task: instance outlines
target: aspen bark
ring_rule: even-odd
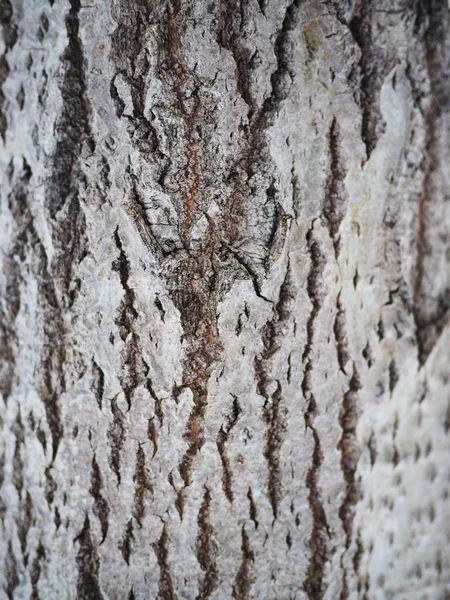
[[[225,600],[450,599],[450,331],[447,319],[450,302],[450,60],[449,9],[444,0],[193,0],[0,0],[0,600]]]

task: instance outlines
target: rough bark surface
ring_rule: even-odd
[[[315,600],[450,599],[450,330],[447,322],[450,303],[450,47],[448,6],[443,0],[312,1],[288,0],[0,0],[0,395],[0,600],[296,599]]]

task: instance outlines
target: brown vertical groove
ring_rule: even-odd
[[[29,214],[27,197],[29,184],[32,174],[29,166],[24,160],[20,173],[15,173],[12,163],[7,171],[8,179],[12,183],[15,175],[16,181],[11,192],[8,196],[8,204],[15,222],[12,239],[8,255],[3,258],[3,271],[5,279],[5,291],[4,300],[0,308],[0,391],[6,404],[13,388],[16,357],[16,339],[15,322],[21,306],[21,300],[20,285],[22,281],[20,262],[24,260],[29,229],[32,228],[32,219]]]
[[[79,0],[70,0],[70,8],[65,20],[68,43],[61,57],[64,73],[60,88],[62,107],[55,124],[55,129],[58,133],[55,152],[49,162],[50,175],[46,187],[45,203],[51,220],[52,241],[55,249],[55,258],[48,279],[42,282],[41,298],[44,315],[44,342],[43,357],[39,375],[41,381],[39,385],[53,439],[53,459],[54,461],[63,432],[60,420],[59,398],[66,388],[64,369],[66,354],[63,312],[71,307],[79,290],[79,286],[73,285],[73,266],[82,260],[85,250],[85,220],[77,193],[78,157],[83,143],[90,136],[89,119],[89,106],[85,97],[85,81],[82,44],[80,39],[78,14],[81,7]],[[41,248],[41,260],[47,263],[45,251]]]
[[[211,494],[209,489],[205,489],[203,501],[197,519],[198,526],[197,545],[196,543],[198,561],[204,573],[204,577],[200,583],[196,600],[207,600],[216,589],[218,585],[218,573],[215,558],[217,550],[213,535],[214,535],[213,529],[210,520],[210,514]]]
[[[397,58],[388,45],[384,43],[383,35],[387,27],[379,26],[378,19],[378,13],[372,0],[357,0],[354,4],[352,17],[348,25],[355,41],[361,52],[359,64],[354,68],[350,77],[350,85],[356,76],[358,88],[359,103],[361,110],[361,136],[366,148],[366,158],[364,162],[368,161],[384,130],[385,126],[380,107],[380,92],[384,79],[396,63]]]
[[[419,361],[423,365],[444,326],[450,305],[448,294],[439,299],[437,307],[431,315],[427,314],[426,265],[426,258],[431,252],[428,228],[428,216],[433,197],[434,174],[440,170],[437,142],[441,127],[448,127],[443,118],[449,111],[448,101],[449,89],[448,78],[445,74],[449,67],[449,44],[448,37],[449,27],[448,4],[443,0],[424,0],[418,3],[417,20],[417,30],[421,30],[422,24],[420,22],[425,15],[428,20],[427,26],[423,35],[423,45],[430,86],[429,106],[424,111],[426,135],[424,159],[421,167],[423,172],[422,190],[419,199],[417,220],[418,224],[416,243],[417,251],[413,292],[413,311],[416,327]]]
[[[121,284],[124,291],[124,296],[121,302],[115,322],[119,330],[119,334],[124,344],[121,354],[122,368],[119,380],[129,408],[130,410],[134,391],[139,385],[146,383],[146,379],[149,369],[142,357],[140,338],[136,330],[136,323],[138,316],[135,306],[136,294],[129,284],[130,272],[130,265],[117,227],[114,234],[115,244],[118,250],[118,256],[113,262],[112,267],[114,271],[118,273]]]
[[[17,26],[14,20],[14,13],[10,0],[0,0],[0,25],[2,29],[2,35],[5,45],[5,51],[0,58],[0,135],[5,143],[5,135],[8,124],[5,112],[6,102],[6,98],[3,92],[3,86],[9,74],[10,70],[7,59],[8,53],[14,46],[17,40]]]
[[[139,444],[136,455],[136,465],[134,479],[135,484],[134,505],[133,515],[140,527],[142,527],[142,523],[145,513],[145,500],[148,493],[152,494],[153,490],[150,480],[146,464],[146,455],[143,446]]]
[[[361,388],[359,377],[354,365],[353,368],[353,374],[350,380],[348,389],[344,395],[342,408],[340,413],[339,420],[342,430],[342,435],[337,447],[341,453],[341,466],[346,485],[346,489],[344,498],[339,509],[339,516],[342,522],[346,538],[345,553],[351,545],[353,530],[354,509],[359,497],[360,492],[356,478],[356,473],[360,452],[357,442],[356,434],[356,430],[359,413],[357,402],[358,398],[358,392]],[[343,564],[344,552],[341,559],[341,565],[343,569],[343,581],[340,599],[345,600],[348,596],[347,571]]]
[[[216,442],[222,464],[222,488],[227,499],[231,504],[233,500],[232,481],[231,470],[226,450],[226,448],[230,433],[238,420],[242,411],[236,396],[233,395],[233,401],[232,412],[228,418],[226,425],[222,425],[217,435]]]
[[[109,430],[108,430],[107,435],[110,446],[110,460],[109,458],[110,465],[116,475],[118,486],[121,482],[120,465],[121,467],[121,452],[125,439],[126,430],[125,429],[125,415],[120,409],[117,403],[117,397],[111,399],[111,409],[113,420]]]
[[[79,544],[79,549],[77,554],[76,561],[78,571],[77,592],[77,600],[103,600],[103,596],[100,590],[98,577],[99,561],[96,549],[93,544],[90,532],[90,524],[88,516],[86,515],[83,528],[79,535],[73,540]]]
[[[14,593],[20,582],[19,579],[19,574],[17,562],[14,553],[11,541],[9,541],[6,556],[4,559],[4,574],[5,582],[4,589],[9,600],[14,600]]]
[[[165,29],[162,39],[166,41],[160,52],[165,58],[165,77],[175,96],[177,111],[181,119],[186,147],[186,158],[184,168],[184,190],[179,212],[182,218],[179,227],[180,237],[186,252],[181,264],[169,278],[169,286],[175,288],[171,293],[172,299],[180,312],[187,343],[186,356],[183,362],[183,375],[181,387],[173,391],[176,398],[183,388],[189,388],[193,395],[194,407],[189,418],[185,435],[188,447],[179,464],[179,471],[186,487],[190,486],[195,457],[204,444],[204,418],[207,402],[207,386],[210,373],[221,349],[218,338],[216,309],[218,288],[217,241],[215,224],[210,220],[208,237],[198,250],[191,249],[190,234],[193,221],[200,216],[199,211],[201,207],[200,188],[202,180],[202,168],[200,156],[200,144],[201,136],[199,131],[201,103],[199,84],[194,73],[188,70],[181,52],[180,14],[181,6],[178,2],[167,8],[165,16]],[[182,518],[185,489],[178,493],[176,505]],[[191,87],[191,97],[187,99],[186,90]]]
[[[29,492],[27,491],[24,499],[20,501],[19,512],[20,516],[17,522],[17,530],[24,562],[26,563],[28,559],[27,548],[27,537],[33,521],[33,503]]]
[[[254,562],[254,554],[251,549],[248,534],[246,533],[245,526],[242,526],[241,534],[242,536],[242,540],[241,549],[243,558],[234,582],[232,596],[234,600],[248,600],[253,580],[251,573],[252,566]]]
[[[130,565],[130,559],[132,552],[132,542],[134,539],[133,522],[131,518],[128,522],[122,539],[118,546],[121,551],[124,560],[129,567]]]
[[[35,557],[30,570],[30,580],[32,587],[32,594],[30,600],[41,600],[39,595],[38,586],[41,573],[41,562],[46,557],[45,549],[40,540],[37,548]]]
[[[286,428],[286,418],[282,405],[282,389],[281,382],[270,374],[270,365],[273,357],[279,349],[286,332],[286,326],[291,317],[291,305],[294,298],[290,264],[288,261],[284,281],[280,287],[278,301],[273,307],[273,316],[265,325],[262,331],[263,351],[254,361],[257,389],[258,393],[266,400],[263,409],[264,418],[267,424],[266,443],[264,451],[264,456],[268,465],[268,495],[270,499],[274,519],[277,519],[282,486],[279,456]],[[271,394],[269,390],[275,383],[275,390]]]
[[[4,258],[4,269],[6,281],[5,310],[0,305],[0,391],[5,402],[7,402],[12,390],[15,367],[14,339],[15,335],[14,330],[15,320],[20,308],[20,270],[12,257],[15,253],[13,249],[10,257]],[[2,29],[2,37],[5,44],[5,52],[0,57],[0,135],[4,143],[8,123],[6,113],[7,102],[3,90],[3,86],[7,79],[10,72],[8,61],[8,53],[14,46],[17,40],[17,27],[15,23],[13,10],[10,0],[0,0],[0,25]],[[8,174],[11,182],[13,168],[11,163]],[[25,173],[24,185],[26,186],[30,177]]]
[[[302,358],[304,365],[304,373],[301,385],[302,392],[307,404],[305,415],[305,426],[312,432],[313,444],[312,464],[307,473],[306,486],[309,490],[308,501],[312,512],[313,520],[312,530],[309,543],[310,547],[310,557],[306,577],[303,583],[304,589],[310,600],[322,600],[325,592],[324,579],[325,565],[329,558],[328,541],[330,535],[325,511],[323,505],[318,480],[323,459],[319,436],[314,426],[314,420],[317,413],[317,403],[312,391],[311,375],[313,367],[312,355],[315,333],[315,323],[323,303],[324,292],[322,279],[322,275],[326,260],[318,242],[314,239],[313,224],[307,234],[307,241],[310,258],[310,269],[307,280],[307,291],[312,307],[307,323],[307,337]]]
[[[153,546],[157,559],[158,564],[160,571],[158,587],[158,593],[157,600],[176,600],[177,596],[174,592],[173,585],[168,558],[168,537],[166,524],[164,523],[161,535],[157,543],[153,544]]]
[[[91,485],[89,492],[94,499],[94,505],[93,512],[100,522],[102,533],[101,545],[103,543],[107,536],[109,524],[108,519],[110,510],[107,501],[102,494],[103,482],[100,470],[94,453],[92,461],[91,472]]]
[[[341,156],[339,127],[335,116],[333,116],[328,135],[329,147],[329,170],[326,183],[323,211],[325,221],[332,239],[336,257],[337,258],[339,254],[339,228],[346,211],[348,196],[346,190],[344,181],[346,176],[346,170],[343,163],[343,157]]]
[[[28,247],[31,251],[31,263],[33,273],[37,280],[42,316],[43,338],[39,368],[37,371],[35,384],[45,408],[47,420],[52,437],[52,459],[55,459],[62,434],[62,427],[60,421],[58,400],[60,395],[65,389],[65,379],[63,367],[65,358],[64,331],[62,312],[58,301],[54,278],[49,270],[46,253],[35,229],[33,217],[30,210],[28,196],[32,173],[30,167],[24,159],[21,171],[17,175],[17,181],[8,199],[8,205],[16,224],[15,239],[12,244],[11,255],[24,260]],[[14,330],[14,322],[20,308],[20,283],[22,278],[18,264],[12,258],[6,262],[8,268],[6,274],[9,294],[6,304],[9,313],[0,322],[0,334],[6,336],[6,343],[0,351],[6,365],[2,367],[2,376],[0,384],[6,400],[11,392],[15,360],[13,345],[15,337]]]
[[[346,312],[340,299],[341,291],[340,291],[337,297],[336,304],[336,314],[333,329],[336,345],[338,361],[340,370],[346,375],[345,367],[350,357],[348,347],[346,335]]]

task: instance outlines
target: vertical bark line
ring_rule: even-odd
[[[110,445],[110,455],[109,459],[110,465],[116,476],[117,480],[117,485],[119,486],[121,482],[121,475],[120,471],[121,461],[121,453],[125,440],[126,435],[125,420],[125,416],[118,405],[116,396],[111,401],[111,409],[113,420],[107,434]]]
[[[78,543],[79,547],[76,559],[78,572],[77,595],[77,600],[103,600],[104,598],[101,592],[98,578],[99,564],[99,560],[96,549],[92,541],[90,530],[90,522],[88,516],[86,515],[83,528],[79,535],[75,538],[74,543]]]
[[[135,307],[136,293],[129,285],[130,271],[130,263],[128,259],[117,227],[114,234],[114,240],[119,253],[112,266],[113,270],[117,272],[124,292],[124,297],[120,305],[115,322],[119,330],[119,334],[124,344],[121,354],[122,364],[122,372],[119,379],[129,410],[131,407],[134,390],[140,385],[144,385],[149,371],[149,367],[142,358],[142,350],[139,335],[136,330],[137,320],[139,315]]]
[[[217,550],[214,538],[214,532],[210,520],[211,491],[206,489],[204,495],[202,504],[200,508],[197,521],[198,525],[197,545],[197,558],[201,568],[205,574],[200,584],[196,600],[205,600],[211,596],[218,586],[219,583],[218,574],[215,558]]]
[[[39,541],[35,556],[30,572],[30,580],[32,587],[32,594],[30,600],[41,600],[40,597],[38,587],[39,581],[41,574],[41,563],[43,559],[45,559],[46,554],[45,549],[41,541]]]
[[[246,13],[247,3],[234,0],[221,3],[220,23],[218,27],[217,41],[221,47],[229,50],[232,54],[236,67],[236,83],[238,92],[248,107],[248,118],[251,118],[256,108],[254,99],[251,90],[251,79],[253,68],[253,63],[256,56],[251,54],[250,50],[243,44],[242,35],[242,31],[247,17]]]
[[[2,29],[2,34],[5,45],[5,51],[0,57],[0,135],[5,144],[5,137],[8,125],[8,122],[5,110],[6,110],[7,102],[2,88],[10,72],[10,68],[8,62],[8,53],[15,45],[17,41],[17,26],[15,22],[13,9],[10,0],[0,0],[0,25]]]
[[[139,444],[136,455],[136,465],[134,479],[135,484],[134,505],[133,515],[141,529],[142,527],[142,522],[145,515],[145,503],[147,495],[153,493],[153,487],[150,481],[146,463],[146,454],[143,446]]]
[[[92,389],[96,399],[100,411],[102,411],[104,391],[105,389],[105,375],[102,369],[92,357],[92,368],[93,376]]]
[[[229,416],[226,424],[221,426],[216,438],[216,443],[222,464],[222,487],[225,495],[230,504],[233,502],[232,477],[232,472],[230,466],[230,462],[226,450],[227,443],[231,432],[240,417],[242,410],[237,397],[233,395],[233,399],[232,412]]]
[[[118,546],[122,554],[124,560],[128,567],[130,566],[130,559],[132,552],[132,541],[135,539],[134,536],[133,520],[131,518],[127,524],[124,535],[121,541]]]
[[[164,523],[161,535],[157,543],[153,545],[160,571],[158,587],[158,600],[176,600],[177,597],[174,591],[170,567],[168,559],[168,542],[167,525]]]
[[[179,227],[181,239],[185,248],[189,250],[190,246],[190,235],[193,222],[198,210],[197,195],[202,179],[202,168],[199,153],[199,137],[198,133],[199,119],[199,107],[200,103],[198,85],[192,72],[189,74],[180,51],[180,37],[176,20],[181,7],[177,1],[173,6],[168,5],[166,10],[168,67],[175,75],[173,86],[179,109],[184,125],[186,140],[185,178],[186,186],[184,194],[184,206],[182,212],[182,222]],[[188,89],[194,101],[187,102],[188,85],[194,89]]]
[[[242,560],[241,565],[235,579],[232,592],[232,596],[234,600],[248,600],[253,581],[252,572],[252,566],[255,560],[254,553],[251,548],[249,538],[244,524],[241,531],[242,539],[241,547],[242,555]]]
[[[340,298],[342,289],[337,296],[336,305],[336,314],[333,329],[334,336],[335,338],[338,362],[340,370],[346,375],[346,365],[350,358],[346,335],[346,313]]]
[[[430,210],[433,202],[435,177],[439,170],[438,140],[442,128],[448,129],[445,118],[449,111],[448,107],[450,91],[450,87],[445,73],[449,66],[448,51],[450,45],[448,41],[449,20],[447,3],[442,0],[425,0],[420,5],[428,21],[423,37],[423,44],[430,88],[429,104],[424,110],[426,134],[424,158],[421,167],[424,173],[418,207],[417,252],[413,290],[413,313],[416,324],[419,360],[422,365],[430,353],[445,324],[450,306],[450,295],[447,287],[438,299],[436,308],[430,312],[428,308],[426,259],[432,252],[428,222]]]
[[[14,554],[11,541],[8,541],[8,550],[6,556],[4,560],[4,571],[5,585],[4,589],[9,600],[14,600],[14,593],[20,582],[17,562]]]
[[[312,354],[315,335],[315,323],[323,303],[323,290],[322,275],[326,262],[326,258],[318,242],[314,237],[314,222],[306,235],[311,264],[307,280],[307,291],[312,307],[307,323],[307,338],[302,358],[304,365],[304,373],[301,385],[302,392],[307,404],[305,412],[305,427],[311,431],[314,444],[312,458],[312,463],[307,473],[306,486],[309,491],[308,500],[312,512],[313,522],[310,540],[310,556],[307,574],[303,584],[306,593],[311,600],[321,600],[324,596],[325,591],[324,582],[324,569],[329,557],[328,542],[330,535],[327,519],[322,500],[318,480],[323,459],[319,436],[314,425],[314,420],[317,413],[317,403],[312,390],[311,376],[313,367]]]
[[[105,541],[108,532],[109,524],[109,515],[110,509],[107,501],[102,493],[103,483],[101,472],[94,453],[92,460],[91,477],[91,485],[89,492],[94,499],[93,514],[99,519],[102,533],[102,537],[100,545]]]
[[[21,296],[20,285],[22,281],[22,275],[19,260],[23,260],[26,252],[27,230],[31,225],[30,219],[24,217],[27,210],[27,199],[28,187],[31,177],[31,170],[25,160],[23,167],[11,192],[8,196],[8,205],[15,222],[15,226],[11,242],[10,253],[3,258],[6,296],[0,308],[0,391],[3,397],[3,401],[7,403],[13,387],[16,364],[16,337],[15,324],[21,305]],[[14,173],[12,163],[9,170],[9,179],[12,184]]]
[[[64,73],[60,87],[62,102],[62,108],[56,120],[55,128],[58,133],[55,150],[49,164],[50,176],[46,191],[46,207],[52,222],[52,239],[56,252],[56,257],[53,269],[61,285],[61,299],[64,309],[70,308],[79,290],[73,283],[73,269],[76,263],[81,261],[85,254],[85,219],[79,198],[77,182],[82,177],[79,161],[79,156],[85,142],[90,148],[91,152],[95,146],[90,129],[90,108],[86,95],[86,86],[84,68],[83,48],[79,35],[79,12],[81,8],[80,0],[70,0],[70,8],[65,20],[68,43],[61,57]]]
[[[377,13],[371,0],[358,0],[354,5],[352,17],[348,25],[355,41],[361,52],[359,64],[352,74],[352,79],[356,77],[359,83],[359,102],[361,109],[361,136],[366,148],[366,161],[368,161],[384,130],[385,124],[381,114],[380,105],[380,92],[383,81],[395,62],[395,57],[391,55],[388,47],[380,45],[380,40],[384,33],[384,27],[379,26]]]
[[[77,194],[75,178],[78,158],[83,142],[90,135],[89,120],[89,108],[85,96],[85,78],[83,66],[83,51],[79,35],[78,13],[81,7],[79,0],[71,0],[70,8],[65,20],[68,43],[61,57],[64,73],[60,88],[63,103],[61,111],[56,120],[56,128],[58,135],[55,151],[50,161],[49,167],[51,175],[47,183],[45,198],[47,211],[51,219],[52,241],[56,250],[56,257],[46,281],[42,281],[42,309],[44,313],[44,350],[41,370],[42,378],[41,387],[48,420],[53,440],[53,459],[54,461],[63,432],[60,420],[59,398],[66,388],[64,369],[66,354],[64,326],[64,312],[70,308],[74,301],[78,288],[73,286],[73,267],[76,262],[81,260],[84,254],[84,240],[85,220]],[[47,264],[44,248],[41,248],[42,260]]]
[[[339,254],[339,228],[342,221],[345,216],[348,199],[344,181],[347,173],[343,163],[343,158],[341,154],[339,129],[336,117],[333,116],[329,131],[329,171],[326,182],[323,212],[325,219],[334,247],[336,260]]]
[[[65,390],[65,377],[63,368],[65,356],[63,316],[57,298],[55,283],[51,275],[45,250],[38,236],[29,204],[30,185],[33,175],[30,166],[23,159],[23,167],[17,177],[17,182],[8,198],[8,205],[15,223],[15,232],[11,249],[11,256],[16,256],[23,261],[29,248],[32,254],[32,269],[37,282],[40,299],[39,303],[43,316],[43,337],[39,369],[37,370],[35,384],[40,393],[45,409],[48,424],[52,437],[52,462],[55,458],[62,435],[58,402],[60,394]],[[15,337],[14,324],[20,308],[20,284],[22,277],[16,260],[11,259],[8,263],[7,282],[9,290],[7,305],[8,313],[0,325],[2,334],[6,335],[6,343],[2,352],[5,359],[5,376],[0,383],[6,402],[12,387],[15,359],[14,350],[12,345]]]
[[[342,522],[346,538],[345,549],[340,561],[343,571],[343,581],[341,595],[341,600],[348,598],[348,591],[347,570],[343,563],[344,555],[349,548],[352,540],[353,531],[354,509],[360,497],[360,491],[356,475],[357,466],[360,454],[356,434],[356,430],[359,413],[358,400],[358,392],[361,388],[360,378],[354,364],[353,372],[348,389],[344,395],[342,408],[338,419],[342,429],[342,435],[338,445],[341,455],[341,466],[346,484],[345,494],[339,509],[339,516]]]
[[[286,331],[286,326],[291,317],[291,304],[294,299],[293,284],[291,276],[291,268],[288,260],[284,281],[280,287],[278,301],[273,307],[273,316],[265,325],[262,331],[263,351],[259,356],[255,357],[254,366],[258,393],[265,399],[263,410],[264,418],[267,424],[266,443],[264,450],[264,454],[268,467],[268,494],[272,508],[274,520],[277,518],[282,486],[280,464],[280,452],[286,429],[286,416],[283,408],[282,387],[279,379],[272,375],[271,363],[274,356],[279,349]]]

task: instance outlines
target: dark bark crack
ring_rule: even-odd
[[[217,436],[216,441],[217,446],[222,463],[222,488],[227,499],[231,504],[233,500],[232,481],[232,473],[228,456],[226,450],[227,443],[231,432],[238,420],[242,411],[240,405],[236,396],[232,395],[233,399],[232,411],[228,418],[227,423],[221,427]]]
[[[335,116],[333,116],[328,136],[329,142],[329,171],[326,182],[323,212],[325,219],[334,247],[336,259],[339,254],[339,227],[345,215],[348,201],[348,196],[345,184],[346,171],[340,147],[339,137],[340,137],[338,124]]]
[[[41,562],[46,558],[46,554],[45,549],[41,541],[40,541],[37,548],[35,557],[30,570],[30,580],[32,587],[32,592],[30,600],[40,600],[39,592],[38,587],[39,581],[41,574],[42,569]]]
[[[242,526],[241,533],[242,537],[241,549],[242,553],[242,562],[234,582],[232,596],[234,600],[248,600],[253,581],[252,572],[252,566],[254,562],[254,554],[251,549],[248,534],[246,533],[245,526]]]
[[[122,556],[124,560],[129,567],[130,563],[130,559],[132,552],[132,542],[134,539],[133,525],[133,521],[130,519],[127,526],[125,533],[122,540],[119,545],[119,549],[121,550]]]
[[[359,87],[359,93],[357,97],[361,110],[361,136],[366,148],[366,161],[368,161],[378,141],[385,129],[385,123],[382,117],[380,107],[380,91],[384,80],[395,63],[396,57],[391,55],[389,46],[382,43],[385,26],[378,21],[379,17],[371,0],[359,0],[354,4],[353,14],[349,26],[352,35],[361,52],[361,57],[356,69],[352,71],[352,76],[357,76]]]
[[[105,541],[108,531],[109,524],[108,519],[110,510],[107,501],[102,494],[103,482],[101,472],[98,463],[97,464],[95,453],[93,456],[91,470],[91,485],[89,492],[94,499],[93,514],[99,519],[101,527],[102,535],[101,544]]]
[[[145,513],[145,500],[147,495],[153,493],[153,488],[149,478],[148,470],[146,464],[146,457],[144,449],[142,445],[139,445],[137,450],[136,459],[136,466],[134,478],[135,487],[133,515],[140,527],[142,527],[142,523]]]
[[[287,330],[287,325],[291,316],[291,305],[294,298],[293,286],[290,263],[288,261],[284,281],[280,287],[278,300],[273,306],[273,317],[265,325],[262,331],[263,351],[254,361],[257,389],[258,393],[266,400],[263,409],[264,418],[267,424],[266,444],[264,450],[264,456],[268,465],[268,493],[272,508],[274,519],[277,519],[282,486],[280,463],[280,451],[283,443],[286,426],[286,410],[283,406],[282,389],[281,382],[271,375],[271,359],[279,349]]]
[[[214,532],[210,520],[210,514],[211,494],[208,488],[206,489],[201,507],[199,512],[197,521],[198,525],[198,532],[196,548],[197,548],[197,558],[203,572],[204,576],[199,585],[199,589],[196,600],[205,600],[211,596],[218,586],[218,572],[215,560],[217,549],[214,537]]]
[[[339,509],[339,516],[342,522],[346,538],[345,552],[350,547],[353,531],[354,509],[360,497],[360,491],[358,482],[356,478],[356,471],[361,451],[357,444],[356,429],[359,415],[358,398],[358,391],[362,388],[357,370],[353,364],[353,373],[349,383],[348,389],[344,395],[342,408],[340,413],[339,420],[342,430],[342,435],[338,444],[338,448],[341,453],[341,466],[346,486],[344,498]],[[344,552],[341,558],[341,565],[343,569],[343,590],[347,590],[347,570],[343,564]],[[348,597],[340,595],[343,598]]]
[[[7,105],[7,101],[3,91],[3,86],[10,72],[7,57],[9,52],[14,46],[17,40],[17,26],[15,22],[13,9],[10,0],[0,0],[0,25],[2,29],[2,35],[5,46],[5,51],[0,58],[0,135],[5,143],[5,136],[8,125],[8,122],[5,109]]]
[[[336,347],[339,366],[342,372],[346,374],[345,367],[350,358],[346,334],[346,316],[344,307],[340,299],[341,291],[338,295],[336,302],[336,313],[333,330],[336,343]]]
[[[441,0],[428,0],[420,4],[422,17],[427,20],[427,27],[423,28],[422,23],[418,23],[416,32],[422,39],[424,53],[430,88],[427,107],[422,107],[422,98],[418,98],[419,108],[424,115],[425,127],[425,143],[424,158],[420,167],[423,173],[422,188],[419,198],[418,211],[418,227],[416,237],[417,252],[413,288],[413,313],[416,325],[416,335],[418,346],[418,356],[420,364],[424,364],[447,322],[450,308],[450,290],[448,285],[442,286],[438,294],[428,292],[428,260],[437,251],[433,249],[434,240],[429,231],[430,212],[437,193],[435,185],[436,175],[442,172],[438,141],[442,128],[448,129],[448,120],[450,89],[447,73],[449,66],[449,17],[447,4]]]
[[[135,305],[136,296],[134,290],[129,286],[130,270],[130,264],[125,252],[123,245],[118,232],[118,228],[115,229],[114,238],[119,254],[118,258],[113,262],[112,269],[118,273],[121,284],[124,290],[124,297],[119,308],[119,312],[116,322],[121,337],[125,344],[121,352],[122,364],[122,371],[119,379],[129,408],[131,407],[133,394],[136,388],[140,385],[148,384],[147,377],[149,370],[148,366],[142,358],[142,352],[139,335],[135,332],[135,325],[138,315]]]
[[[79,549],[77,554],[76,561],[78,571],[77,592],[77,600],[103,600],[103,596],[100,589],[98,574],[99,570],[99,560],[95,546],[93,544],[90,531],[90,522],[88,516],[86,515],[83,528],[79,535],[73,540],[79,544]]]
[[[170,566],[168,558],[168,537],[166,524],[164,523],[161,535],[157,543],[153,544],[153,546],[157,559],[158,564],[160,571],[158,586],[158,593],[157,600],[176,600],[177,596],[174,592]]]
[[[329,558],[328,542],[330,535],[328,524],[320,490],[319,481],[320,469],[324,459],[320,443],[320,439],[314,425],[314,421],[317,413],[317,403],[312,390],[311,376],[313,367],[312,356],[315,334],[315,323],[323,303],[323,297],[325,293],[322,274],[327,260],[314,236],[312,225],[307,234],[307,243],[310,256],[310,269],[307,280],[307,291],[312,305],[306,328],[307,337],[302,358],[304,365],[304,373],[301,385],[302,392],[307,404],[305,415],[305,426],[311,431],[313,439],[313,446],[312,463],[307,473],[306,486],[309,490],[308,501],[312,512],[313,522],[309,543],[310,547],[310,556],[306,579],[303,583],[304,589],[311,600],[320,600],[324,597],[325,591],[324,578],[325,566]]]
[[[92,365],[93,377],[92,388],[98,405],[100,410],[102,410],[102,405],[105,386],[105,376],[103,371],[101,367],[92,358]]]
[[[118,406],[116,397],[111,400],[111,410],[113,418],[113,421],[107,434],[110,447],[110,465],[116,475],[118,484],[120,486],[121,478],[120,472],[121,454],[125,439],[125,416]]]

